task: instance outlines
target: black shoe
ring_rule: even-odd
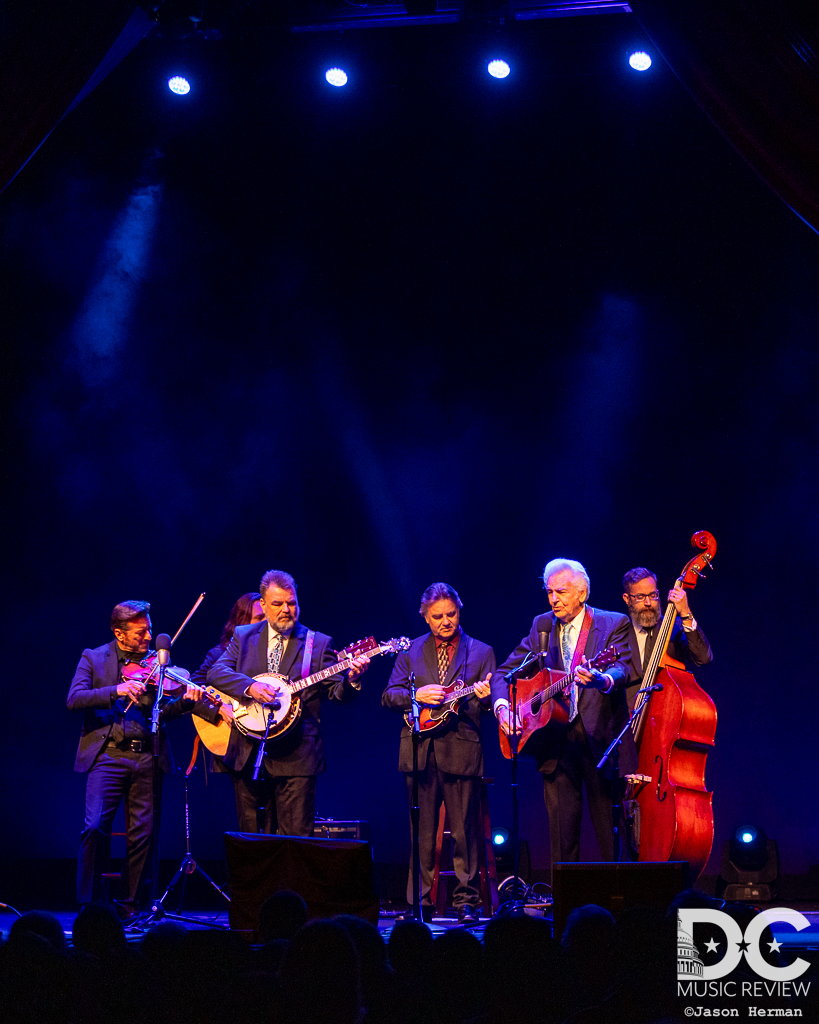
[[[458,910],[458,920],[459,924],[465,927],[471,927],[479,924],[478,908],[471,905],[462,905]]]

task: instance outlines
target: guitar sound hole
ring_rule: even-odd
[[[541,708],[542,702],[542,698],[538,696],[532,699],[531,706],[531,711],[533,715],[537,715]]]

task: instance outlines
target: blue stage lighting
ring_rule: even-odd
[[[652,61],[650,55],[643,51],[634,51],[629,57],[628,63],[634,70],[641,71],[646,71],[651,67]]]
[[[496,59],[489,62],[487,69],[488,73],[493,77],[498,79],[502,79],[508,76],[511,70],[509,64],[503,60]]]
[[[190,83],[184,77],[178,76],[173,76],[168,81],[168,88],[174,93],[178,95],[185,95],[189,93],[191,89]]]
[[[336,87],[341,87],[347,84],[349,78],[343,69],[336,67],[326,70],[325,77],[328,83]]]
[[[752,827],[748,827],[746,828],[742,828],[737,831],[736,835],[740,842],[747,844],[752,843],[756,838],[758,833],[756,829]]]
[[[509,840],[509,834],[507,830],[503,828],[496,828],[492,830],[492,841],[494,846],[502,846]]]

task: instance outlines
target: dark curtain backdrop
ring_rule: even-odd
[[[798,0],[683,0],[637,0],[630,6],[671,68],[711,120],[768,185],[801,217],[819,231],[819,20],[815,3]]]
[[[511,36],[452,28],[305,38],[262,34],[173,50],[150,35],[62,122],[6,191],[0,206],[7,398],[2,407],[7,518],[4,693],[10,714],[3,793],[4,849],[19,856],[74,856],[82,824],[83,779],[71,771],[80,722],[63,705],[80,650],[108,641],[110,608],[125,597],[151,600],[156,629],[173,633],[202,589],[208,597],[174,649],[177,663],[194,669],[217,639],[231,604],[271,567],[286,568],[299,580],[303,620],[345,644],[362,636],[419,635],[419,594],[436,579],[461,591],[465,629],[506,656],[545,605],[539,573],[555,554],[580,558],[591,572],[593,605],[624,609],[619,578],[635,564],[655,568],[664,592],[689,558],[692,532],[708,528],[719,541],[715,570],[691,598],[716,654],[701,677],[721,716],[707,775],[715,794],[717,844],[743,821],[755,821],[779,841],[785,871],[802,871],[819,860],[819,821],[814,773],[817,669],[811,655],[812,583],[819,569],[817,446],[817,239],[735,154],[659,58],[649,75],[634,75],[624,63],[630,48],[652,46],[633,18],[595,17],[516,26]],[[384,657],[372,666],[358,702],[324,712],[328,770],[318,786],[321,814],[370,819],[377,860],[398,862],[408,854],[407,811],[397,760],[399,723],[379,706],[390,665]],[[228,780],[197,774],[193,781],[195,855],[212,856],[235,821]],[[549,857],[540,781],[529,765],[522,772],[522,829],[538,866]],[[487,719],[485,740],[494,821],[509,826],[508,769]],[[180,781],[168,785],[163,831],[168,856],[183,853]],[[504,84],[487,79],[484,62],[503,45],[516,71]],[[322,69],[344,61],[352,69],[349,89],[329,92]],[[190,75],[195,90],[181,103],[164,85],[175,70]],[[173,729],[177,761],[187,763],[192,723]]]

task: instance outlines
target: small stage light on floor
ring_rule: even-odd
[[[497,848],[505,845],[509,839],[509,832],[504,828],[500,827],[492,829],[492,843]]]
[[[724,842],[723,847],[720,875],[717,881],[717,895],[729,901],[751,900],[765,902],[770,901],[776,893],[779,871],[778,847],[775,840],[769,840],[764,831],[757,826],[742,826],[736,830],[731,839]]]
[[[325,74],[326,81],[331,85],[335,87],[341,87],[347,84],[348,81],[348,77],[346,73],[342,68],[334,67],[327,70]]]
[[[639,71],[646,71],[651,67],[652,63],[650,55],[644,51],[635,51],[628,57],[628,62],[632,69]]]
[[[509,75],[511,70],[509,65],[505,60],[496,59],[489,62],[487,69],[488,73],[493,77],[497,79],[501,79],[505,78]]]
[[[173,76],[168,81],[168,86],[171,92],[175,93],[177,95],[187,95],[191,90],[190,83],[184,77],[178,76]]]

